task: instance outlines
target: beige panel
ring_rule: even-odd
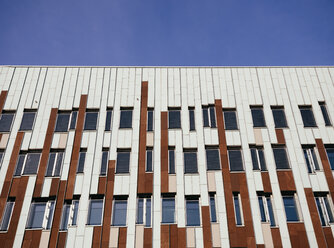
[[[169,182],[168,180],[169,188],[169,192],[176,192],[176,175],[169,175]]]
[[[274,247],[273,244],[272,236],[271,234],[270,223],[262,223],[262,230],[264,239],[264,243],[266,248],[268,247],[269,248]]]
[[[66,133],[62,133],[60,136],[58,146],[59,149],[64,149],[66,148],[67,138],[68,134]]]
[[[194,247],[195,247],[195,229],[193,228],[186,228],[187,243],[187,247],[191,248]]]
[[[154,139],[154,132],[147,132],[147,138],[146,142],[147,140],[146,144],[147,143],[146,145],[149,147],[153,147]]]
[[[42,248],[47,247],[48,245],[50,235],[50,231],[44,231],[43,229],[41,236],[40,243],[39,247]]]
[[[112,248],[117,248],[118,246],[118,238],[114,238],[117,237],[118,237],[119,229],[118,227],[111,227],[110,230],[110,236],[109,247]]]
[[[144,237],[144,226],[142,225],[137,225],[136,228],[136,237],[135,242],[136,248],[140,248],[143,247],[144,239],[143,241]]]
[[[6,147],[9,136],[9,134],[3,134],[1,138],[0,145],[0,149],[5,149]]]
[[[212,236],[212,246],[215,247],[221,247],[220,238],[220,234],[219,223],[213,223],[211,224]]]
[[[216,192],[215,174],[215,172],[209,172],[207,173],[208,187],[208,191],[211,192]]]
[[[255,127],[254,132],[254,134],[256,145],[263,145],[263,141],[262,136],[261,129],[256,129]]]

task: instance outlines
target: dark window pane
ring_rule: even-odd
[[[121,110],[120,123],[120,128],[132,128],[132,110]]]
[[[56,153],[50,153],[49,156],[48,164],[47,169],[46,176],[51,176],[49,177],[53,176],[53,171],[56,157]]]
[[[251,150],[251,154],[253,167],[253,170],[258,170],[260,169],[259,166],[257,155],[257,150],[258,149],[254,148],[249,149]]]
[[[61,221],[60,230],[67,230],[69,216],[70,210],[70,206],[69,204],[65,204],[63,207],[62,219]]]
[[[63,114],[58,114],[57,116],[57,120],[56,125],[55,132],[66,132],[68,131],[68,127],[70,116],[70,114],[68,113],[61,113]]]
[[[332,171],[333,169],[334,171],[334,148],[328,148],[326,149],[327,153],[328,159],[330,163]]]
[[[331,223],[332,223],[334,222],[334,218],[332,213],[330,205],[327,197],[323,197],[325,205],[325,209],[326,208],[330,224]]]
[[[6,205],[5,210],[3,215],[1,224],[0,231],[7,231],[10,223],[9,224],[10,220],[11,217],[14,204],[14,202],[7,202]]]
[[[265,211],[264,207],[263,200],[262,196],[260,196],[258,197],[260,212],[261,216],[261,220],[262,222],[266,222],[266,218]]]
[[[96,129],[98,114],[97,112],[86,112],[86,116],[85,121],[84,130],[96,130]]]
[[[37,172],[38,167],[40,158],[40,153],[30,153],[32,154],[27,154],[26,162],[25,163],[24,174],[36,174]]]
[[[284,109],[272,109],[273,116],[275,124],[275,127],[278,128],[283,128],[287,127],[287,123],[285,114]]]
[[[141,198],[139,200],[138,198],[137,207],[137,222],[135,223],[139,224],[143,224],[143,213],[144,207],[143,209],[144,204],[144,200],[145,199]]]
[[[32,130],[32,129],[34,122],[36,113],[34,112],[25,112],[23,115],[22,121],[21,123],[20,130]]]
[[[217,149],[206,149],[207,167],[208,170],[219,170],[220,168],[219,150]]]
[[[108,110],[106,116],[106,117],[105,131],[111,131],[111,125],[112,111],[110,110]]]
[[[1,114],[0,117],[0,132],[9,132],[11,128],[12,123],[14,116],[14,114]]]
[[[210,208],[211,218],[211,222],[217,222],[216,213],[215,200],[214,196],[211,196],[210,199]]]
[[[184,159],[185,173],[196,173],[198,172],[197,167],[197,153],[195,152],[184,152]]]
[[[299,221],[298,213],[297,210],[295,200],[293,196],[283,196],[283,200],[286,214],[287,220],[288,221]]]
[[[225,130],[238,130],[238,128],[236,116],[236,111],[225,111],[224,109],[224,118]]]
[[[321,205],[319,197],[314,198],[316,199],[316,202],[318,211],[322,226],[326,226],[326,221],[325,223],[324,215]]]
[[[116,169],[116,173],[129,173],[129,168],[130,156],[130,152],[119,152],[117,155],[117,162]]]
[[[234,196],[233,195],[234,203],[235,210],[236,224],[238,225],[242,225],[241,211],[240,202],[239,204],[239,199],[238,195]]]
[[[180,111],[178,110],[171,110],[167,113],[169,113],[169,119],[168,117],[169,124],[169,128],[181,128],[181,122]]]
[[[325,103],[321,103],[320,105],[323,116],[325,123],[326,126],[330,126],[332,125],[328,114],[326,105]]]
[[[152,160],[153,151],[151,150],[147,150],[146,153],[146,170],[147,172],[151,172],[153,171]]]
[[[71,130],[76,128],[77,113],[79,113],[77,111],[73,111],[72,113],[70,127]]]
[[[113,226],[124,226],[126,225],[127,207],[127,201],[119,200],[115,200],[114,206],[113,221]]]
[[[79,157],[77,169],[77,173],[83,173],[84,171],[84,166],[85,162],[86,152],[80,152]]]
[[[215,110],[215,107],[210,107],[210,123],[212,128],[215,128],[216,126]]]
[[[173,198],[163,198],[162,201],[162,223],[174,223],[175,209],[175,199]]]
[[[196,130],[195,129],[195,119],[194,114],[195,114],[193,109],[190,109],[189,112],[190,127],[190,131]]]
[[[209,127],[209,120],[208,109],[207,107],[203,107],[203,111],[202,109],[203,115],[203,126],[205,127]]]
[[[313,172],[312,169],[308,154],[307,150],[309,149],[303,149],[304,155],[308,170],[308,173],[312,173]]]
[[[5,154],[2,152],[0,152],[0,164],[1,166],[3,155]]]
[[[103,200],[91,200],[90,204],[89,215],[88,221],[88,225],[100,225],[101,223],[102,214],[103,204]]]
[[[300,108],[300,110],[302,117],[304,125],[304,127],[316,127],[316,123],[314,117],[313,112],[311,107],[307,107],[309,108]]]
[[[153,110],[149,110],[147,113],[147,131],[153,131]]]
[[[28,221],[27,228],[42,228],[43,221],[44,219],[44,215],[45,211],[46,203],[32,203],[30,211],[30,213]]]
[[[53,218],[54,212],[55,202],[53,201],[51,202],[50,203],[49,214],[48,216],[46,229],[49,229],[47,230],[51,229],[51,226]]]
[[[80,201],[74,201],[74,207],[73,212],[72,225],[76,225],[77,221],[78,210],[79,202]]]
[[[57,158],[54,171],[54,176],[60,176],[61,168],[62,168],[63,154],[65,153],[61,152],[58,152],[57,154]]]
[[[266,126],[263,110],[262,108],[251,108],[251,110],[253,121],[253,126],[256,127],[266,127]]]
[[[242,159],[241,150],[229,150],[228,152],[229,158],[229,163],[231,172],[232,171],[243,171],[243,163]]]
[[[285,148],[275,148],[273,149],[274,155],[276,166],[277,169],[290,169],[290,168],[287,155],[286,150]]]
[[[268,209],[270,220],[271,226],[276,226],[275,220],[274,216],[273,209],[270,197],[265,198],[267,199],[267,203]]]
[[[187,200],[186,203],[187,222],[187,226],[200,226],[200,217],[199,208],[199,204],[198,200]]]
[[[146,202],[146,214],[145,227],[150,227],[151,225],[151,199],[147,199]]]
[[[170,151],[169,149],[169,174],[175,174],[175,152],[172,148]]]
[[[101,164],[100,175],[104,176],[107,175],[108,158],[108,151],[104,151],[102,154],[102,159]]]
[[[257,150],[258,152],[259,159],[260,161],[261,171],[267,171],[266,163],[265,160],[264,153],[263,149],[259,149]]]
[[[14,175],[15,176],[20,176],[22,172],[22,170],[24,163],[26,155],[24,154],[20,154],[16,165],[16,169]]]

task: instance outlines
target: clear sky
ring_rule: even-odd
[[[131,65],[162,66],[166,65],[185,66],[210,65],[223,66],[283,65],[334,65],[334,0],[198,0],[0,0],[0,64],[15,65],[71,65],[124,66]]]

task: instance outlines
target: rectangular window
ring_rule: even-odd
[[[276,165],[276,169],[290,169],[289,161],[288,158],[287,154],[286,149],[285,147],[273,147],[274,158],[275,160]]]
[[[225,130],[238,130],[237,118],[236,114],[236,110],[234,109],[223,109],[224,121]]]
[[[32,202],[31,205],[27,224],[26,228],[29,229],[43,228],[44,229],[50,229],[51,227],[54,211],[55,204],[54,200],[49,200],[51,201]]]
[[[114,202],[113,213],[113,218],[112,225],[115,226],[126,226],[127,208],[127,200],[116,200],[115,198]]]
[[[4,151],[2,150],[0,150],[0,167],[1,169],[2,160],[4,156]]]
[[[312,108],[311,106],[299,106],[299,107],[301,114],[304,125],[304,127],[315,127],[317,126],[315,120]]]
[[[77,117],[78,111],[72,111],[71,116],[70,129],[73,130],[76,128]]]
[[[195,112],[194,107],[189,107],[189,115],[190,127],[190,131],[194,131],[195,129]]]
[[[14,201],[7,201],[3,215],[1,222],[0,229],[0,231],[7,231],[9,227],[12,214],[14,206]]]
[[[325,123],[326,126],[330,126],[332,125],[331,122],[327,109],[326,103],[324,102],[319,102],[319,103],[322,113]]]
[[[119,150],[117,154],[116,169],[116,173],[129,173],[130,155],[130,151],[128,150]]]
[[[35,120],[36,113],[35,109],[34,111],[24,112],[22,120],[20,127],[20,130],[23,131],[28,131],[33,129],[33,125]]]
[[[67,202],[63,205],[62,220],[61,218],[60,230],[67,230],[68,228],[68,226],[75,226],[77,222],[77,216],[78,212],[79,200],[74,200],[71,202]]]
[[[152,216],[151,209],[152,209],[151,204],[151,199],[150,197],[148,198],[138,198],[137,201],[137,219],[136,224],[144,224],[146,228],[151,226],[151,214]]]
[[[316,156],[315,151],[313,147],[303,147],[304,156],[306,164],[308,169],[308,173],[315,173],[315,172],[320,170],[319,164]]]
[[[112,111],[111,109],[107,109],[106,116],[105,131],[111,131],[111,123],[112,115]]]
[[[62,151],[60,152],[51,152],[49,153],[49,157],[46,174],[45,176],[48,177],[56,177],[60,176],[62,166],[63,162],[64,152]]]
[[[146,172],[152,172],[153,170],[153,148],[151,147],[147,147],[146,150]]]
[[[217,147],[216,149],[210,148],[206,148],[206,156],[207,166],[207,170],[220,170],[220,161],[219,150]]]
[[[253,166],[253,170],[256,170],[267,171],[266,163],[264,155],[264,152],[262,147],[251,147],[250,150],[251,150],[252,162]]]
[[[199,200],[197,199],[187,199],[186,202],[186,208],[187,222],[187,226],[200,226],[200,215],[199,204]]]
[[[103,199],[90,199],[89,211],[88,215],[88,219],[87,224],[90,225],[101,225],[103,209]]]
[[[119,128],[132,128],[132,114],[133,110],[131,109],[121,108],[120,120],[120,124]]]
[[[286,128],[288,127],[286,118],[285,114],[284,107],[276,106],[272,106],[272,110],[275,126],[275,128]]]
[[[170,146],[168,150],[168,154],[169,170],[169,174],[175,174],[175,149],[171,147]]]
[[[187,173],[196,173],[198,172],[197,163],[197,151],[184,151],[184,172]]]
[[[85,113],[85,119],[84,130],[96,130],[97,123],[98,117],[98,111],[96,110],[94,111],[90,111]]]
[[[163,197],[162,200],[162,223],[166,224],[169,223],[175,223],[175,198],[173,197]]]
[[[84,169],[86,154],[86,149],[81,149],[80,154],[79,152],[79,157],[77,167],[77,173],[84,173]]]
[[[329,200],[327,196],[315,196],[316,203],[318,211],[322,226],[328,226],[334,222],[334,219],[332,209]]]
[[[20,176],[23,174],[36,174],[37,172],[38,167],[41,153],[27,153],[23,154],[20,154],[18,159],[17,162],[15,171],[14,176]]]
[[[216,210],[215,197],[216,196],[212,195],[210,197],[210,208],[211,222],[217,222]]]
[[[12,124],[14,117],[14,113],[6,112],[2,111],[4,112],[0,115],[0,132],[10,132]]]
[[[233,194],[233,198],[235,214],[236,225],[243,225],[242,210],[241,202],[240,198],[240,194],[238,192],[234,192]]]
[[[253,106],[255,107],[251,107],[251,111],[253,122],[253,126],[256,127],[266,127],[266,124],[263,110],[262,106]]]
[[[154,125],[154,110],[152,109],[148,109],[147,114],[147,131],[153,131]]]
[[[228,151],[228,155],[229,161],[230,171],[242,171],[244,170],[243,163],[242,155],[241,150],[240,148],[229,148]]]
[[[271,199],[271,196],[269,195],[266,196],[262,195],[257,197],[259,198],[258,199],[261,216],[261,221],[264,222],[270,222],[271,227],[272,226],[276,226],[273,210]]]
[[[216,127],[216,123],[215,108],[214,106],[204,106],[202,107],[203,117],[203,125],[204,127],[208,127],[215,128]]]
[[[108,157],[109,153],[107,149],[104,148],[104,149],[102,153],[101,165],[100,170],[100,174],[101,176],[105,176],[107,175],[108,161]]]
[[[292,222],[299,221],[299,217],[294,195],[285,195],[287,196],[282,196],[283,198],[284,208],[285,206],[286,217],[288,222]]]
[[[331,168],[331,170],[334,170],[334,148],[330,147],[326,148],[327,155]]]
[[[170,129],[174,129],[181,128],[181,120],[180,109],[170,109],[168,112],[168,121],[169,125],[168,128]]]
[[[56,132],[66,132],[68,131],[68,127],[70,119],[71,113],[67,112],[69,113],[58,113],[56,122],[55,131]]]

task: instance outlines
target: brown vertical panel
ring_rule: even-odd
[[[16,196],[18,191],[20,190],[19,185],[20,185],[21,177],[14,177],[12,180],[11,189],[10,187],[9,197],[14,197]]]
[[[269,173],[267,172],[261,172],[262,181],[264,190],[264,192],[270,193],[272,192],[270,180]]]
[[[106,189],[107,177],[103,176],[100,176],[99,178],[98,189],[97,193],[99,194],[103,194],[104,196]]]
[[[167,118],[168,114],[167,112],[161,112],[161,193],[167,193],[169,192],[169,188],[168,186],[169,182],[168,177],[168,116]]]
[[[144,248],[151,248],[152,246],[152,228],[144,228]]]
[[[295,186],[293,174],[291,169],[289,170],[281,170],[277,171],[277,175],[281,191],[296,191],[296,187]]]
[[[82,95],[80,100],[79,111],[78,110],[77,124],[75,132],[74,142],[73,147],[71,160],[70,165],[66,190],[65,199],[71,200],[73,197],[74,186],[77,168],[77,165],[79,157],[81,142],[82,135],[83,131],[85,115],[86,106],[87,102],[87,95]]]
[[[327,247],[334,247],[334,241],[333,234],[331,228],[332,227],[323,227],[323,231],[326,239]]]
[[[186,248],[186,228],[178,228],[178,248]]]
[[[161,248],[168,248],[170,247],[169,238],[170,234],[169,233],[169,225],[161,225],[161,238],[160,236],[161,242]]]
[[[172,224],[174,225],[170,225],[170,247],[178,247],[178,231],[177,224]]]
[[[287,223],[292,247],[309,247],[309,245],[305,228],[304,223]]]
[[[50,189],[49,196],[56,196],[58,192],[59,182],[60,182],[60,178],[52,178]]]
[[[209,206],[203,206],[201,207],[202,217],[202,226],[203,236],[204,246],[205,248],[210,247],[212,247],[212,239],[211,226],[210,215],[210,211]]]
[[[93,231],[93,235],[92,248],[97,248],[101,246],[101,240],[102,226],[94,226]]]
[[[279,228],[277,227],[273,227],[272,229],[271,227],[271,232],[274,246],[275,248],[279,248],[283,247],[282,244]]]
[[[59,232],[57,247],[58,248],[65,248],[66,244],[67,236],[67,232],[61,231],[63,232]]]
[[[56,108],[52,108],[49,120],[46,134],[43,147],[40,163],[38,170],[37,175],[33,197],[39,197],[41,196],[42,188],[44,181],[45,174],[47,166],[52,140],[55,127],[58,109]]]
[[[0,98],[0,113],[1,115],[4,106],[7,95],[7,91],[1,91]]]
[[[275,129],[276,134],[277,138],[278,145],[279,144],[285,144],[285,139],[283,129]]]
[[[126,246],[127,231],[127,227],[120,227],[119,230],[118,244],[118,248],[125,248]]]
[[[326,247],[326,243],[324,233],[322,232],[322,228],[316,205],[312,189],[310,188],[304,188],[305,193],[310,213],[313,226],[313,227],[317,241],[319,247]]]

